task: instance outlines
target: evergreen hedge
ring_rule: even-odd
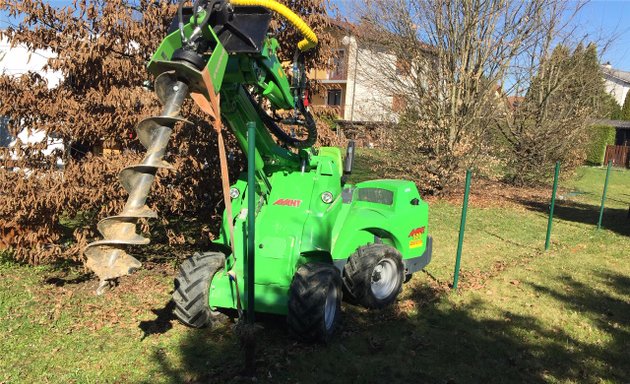
[[[616,129],[614,127],[605,125],[594,125],[589,128],[590,138],[590,143],[587,152],[587,158],[586,160],[588,164],[597,165],[602,165],[604,161],[606,146],[615,144]]]

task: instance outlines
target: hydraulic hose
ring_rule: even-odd
[[[298,44],[299,51],[307,51],[315,47],[318,43],[318,38],[309,26],[296,14],[284,5],[272,0],[230,0],[230,4],[237,6],[261,6],[276,12],[284,17],[299,30],[304,38]]]
[[[312,146],[316,141],[318,136],[316,123],[312,116],[303,105],[298,104],[298,108],[305,119],[304,125],[307,131],[307,137],[302,140],[295,138],[288,134],[280,127],[276,123],[272,117],[268,115],[251,94],[246,89],[246,93],[250,101],[266,127],[274,136],[282,142],[294,148],[307,148]]]

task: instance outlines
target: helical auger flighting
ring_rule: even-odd
[[[129,274],[141,267],[141,263],[135,258],[126,253],[125,248],[130,245],[146,245],[151,240],[137,233],[137,225],[140,218],[156,218],[157,214],[146,206],[146,200],[158,168],[172,169],[172,166],[163,159],[169,139],[175,124],[180,123],[191,124],[179,115],[183,103],[189,92],[188,85],[177,78],[172,71],[160,74],[155,80],[155,90],[163,106],[161,115],[148,118],[140,122],[136,128],[138,138],[147,151],[141,163],[126,167],[119,174],[119,180],[129,196],[122,211],[119,215],[105,218],[98,223],[97,227],[104,239],[88,244],[84,251],[87,261],[86,266],[97,274],[101,281],[95,293],[102,294],[110,284],[118,278]]]

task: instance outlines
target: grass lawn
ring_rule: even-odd
[[[538,383],[629,383],[630,379],[630,223],[627,214],[630,201],[630,171],[613,170],[602,231],[595,231],[605,169],[581,168],[576,176],[561,183],[550,252],[543,252],[549,191],[523,193],[500,186],[490,187],[474,179],[466,233],[459,292],[450,292],[458,232],[461,196],[431,201],[430,231],[434,237],[434,257],[426,272],[414,275],[393,307],[379,311],[370,311],[344,304],[342,329],[329,346],[299,344],[288,337],[282,317],[258,317],[264,329],[258,336],[258,382],[283,383],[356,383],[394,382],[417,383]],[[87,280],[81,270],[22,266],[0,261],[0,383],[163,383],[252,382],[239,377],[242,354],[229,322],[215,329],[191,330],[174,321],[169,302],[174,268],[170,265],[155,265],[123,280],[118,288],[104,297],[94,297],[95,280]],[[365,167],[370,155],[360,151],[358,161],[360,178],[368,176]]]

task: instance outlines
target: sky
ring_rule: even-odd
[[[615,69],[630,71],[630,0],[593,0],[584,6],[579,15],[577,21],[579,25],[577,33],[588,36],[587,40],[608,40],[607,37],[614,36],[615,40],[605,51],[600,52],[602,63],[610,62]],[[352,7],[349,0],[330,0],[341,10],[342,14],[352,20]],[[0,28],[5,28],[9,20],[5,13],[0,13]],[[71,4],[70,0],[50,0],[47,2],[59,6]]]
[[[609,41],[612,36],[615,40],[600,54],[602,63],[610,62],[613,68],[630,72],[630,0],[591,0],[584,5],[575,19],[577,38],[586,37],[586,41]],[[354,0],[330,0],[339,10],[342,17],[344,16],[350,20],[354,19],[353,14]],[[573,3],[577,5],[577,1],[569,0]]]
[[[602,63],[610,62],[614,68],[626,71],[630,71],[630,0],[600,0],[598,1],[593,1],[585,5],[578,18],[579,27],[583,33],[587,34],[596,38],[601,37],[605,39],[608,35],[616,38],[607,49],[600,53]]]

